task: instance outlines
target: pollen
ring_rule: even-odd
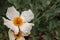
[[[22,37],[22,32],[18,32],[17,36],[15,33],[14,35],[15,39],[16,37],[17,39]]]
[[[21,26],[23,23],[23,19],[20,17],[15,17],[13,20],[14,25],[17,26]]]

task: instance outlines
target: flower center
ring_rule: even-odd
[[[20,17],[15,17],[13,21],[14,25],[17,26],[21,26],[23,23],[23,19]]]
[[[14,37],[18,39],[18,38],[22,37],[22,32],[18,32],[17,36],[15,33],[14,36]]]

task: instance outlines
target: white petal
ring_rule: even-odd
[[[29,31],[28,33],[24,32],[22,32],[23,37],[24,36],[28,36],[32,33]]]
[[[33,18],[34,20],[34,15],[32,11],[30,10],[26,11],[23,11],[21,15],[22,19],[23,17],[24,22],[30,22]]]
[[[7,10],[6,16],[10,19],[13,20],[14,17],[19,16],[19,12],[12,6],[13,7],[9,7]]]
[[[25,40],[25,38],[23,37],[22,37],[19,39],[16,40]]]
[[[33,25],[34,27],[34,24],[32,23],[24,23],[23,26],[20,26],[20,30],[21,30],[24,36],[28,36],[29,35],[32,28]]]
[[[15,40],[15,36],[14,38],[13,33],[10,29],[8,33],[9,35],[9,40]]]
[[[18,34],[19,31],[18,27],[14,25],[12,21],[9,21],[7,18],[6,20],[3,16],[4,24],[5,25],[9,28],[15,32],[15,34]]]

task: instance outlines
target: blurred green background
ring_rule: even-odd
[[[7,10],[8,7],[15,6],[15,7],[20,13],[25,10],[31,9],[33,12],[35,16],[33,21],[32,19],[32,21],[35,25],[32,30],[31,33],[31,35],[27,37],[26,38],[25,36],[26,40],[60,40],[60,0],[0,0],[0,40],[9,40],[8,34],[8,30],[9,30],[4,24],[3,26],[3,21],[2,17],[6,17],[7,18],[5,14],[6,14]]]

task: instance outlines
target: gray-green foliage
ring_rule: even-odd
[[[39,38],[41,38],[42,37],[44,40],[56,40],[57,39],[57,40],[60,40],[60,0],[7,0],[5,1],[5,0],[1,0],[0,3],[1,6],[0,6],[0,38],[1,40],[4,40],[4,38],[6,38],[6,40],[8,40],[8,35],[7,35],[7,31],[8,29],[3,25],[3,21],[2,18],[1,18],[2,16],[5,16],[6,11],[8,7],[12,6],[12,5],[16,7],[16,8],[20,13],[25,10],[31,9],[33,11],[34,15],[35,15],[34,20],[31,21],[36,25],[33,28],[31,32],[31,35],[30,35],[31,37],[28,38],[28,40],[38,40],[37,35],[38,35]],[[39,33],[42,33],[41,35],[39,35]],[[3,37],[3,34],[4,34],[4,37]],[[42,39],[39,39],[39,40],[42,40]],[[42,32],[44,32],[44,34]],[[43,34],[43,35],[42,34]],[[42,35],[42,36],[41,36]],[[40,37],[39,37],[40,36]]]

